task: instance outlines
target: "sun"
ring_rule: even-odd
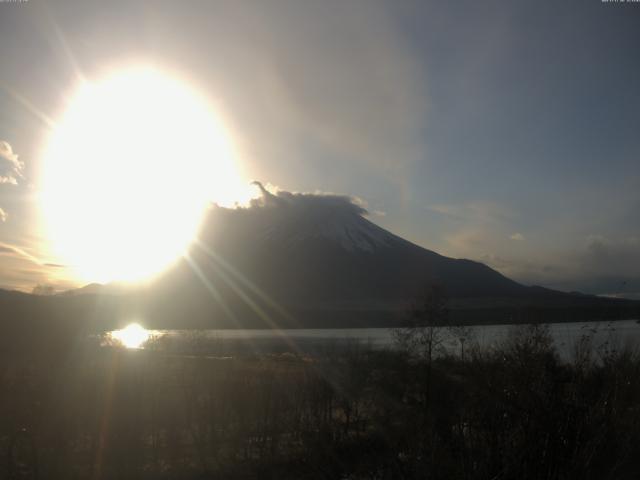
[[[228,133],[203,97],[171,76],[150,68],[135,68],[118,72],[97,82],[82,84],[50,137],[43,159],[41,202],[45,231],[54,255],[70,266],[80,280],[101,282],[142,280],[159,273],[183,253],[196,234],[206,209],[211,201],[226,205],[247,199],[248,187],[240,176]]]

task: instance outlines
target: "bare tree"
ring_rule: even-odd
[[[460,346],[460,357],[463,362],[465,358],[465,344],[472,341],[475,337],[475,333],[474,329],[470,326],[466,325],[451,325],[446,328],[454,338]]]
[[[396,329],[394,333],[395,340],[402,349],[410,354],[431,362],[436,352],[441,346],[444,340],[444,336],[441,327],[446,326],[449,320],[448,301],[444,288],[439,285],[432,285],[427,290],[424,296],[411,307],[408,320],[406,326]]]
[[[396,341],[403,351],[424,361],[426,365],[424,391],[426,402],[429,402],[432,367],[433,360],[437,353],[445,349],[443,344],[446,339],[442,327],[446,326],[449,321],[448,298],[443,286],[435,284],[429,287],[423,297],[411,308],[407,326],[397,329],[394,333]]]

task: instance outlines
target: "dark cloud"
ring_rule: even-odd
[[[640,238],[636,237],[613,238],[597,235],[591,235],[587,239],[584,249],[578,256],[578,265],[574,275],[585,291],[609,296],[633,298],[640,298]]]
[[[640,275],[633,276],[607,275],[588,277],[583,279],[580,290],[589,293],[606,296],[622,298],[640,299]]]
[[[214,205],[210,211],[208,218],[204,223],[200,236],[206,243],[233,238],[240,242],[257,241],[277,235],[285,241],[291,240],[301,235],[317,235],[323,232],[335,231],[338,226],[368,213],[364,202],[356,197],[323,192],[291,192],[278,189],[270,185],[266,188],[261,182],[253,182],[261,191],[261,196],[250,201],[249,205],[230,208]]]
[[[559,251],[545,264],[536,260],[528,260],[492,254],[484,254],[478,259],[512,278],[527,284],[537,284],[568,291],[574,290],[592,294],[631,298],[640,298],[640,237],[627,237],[617,239],[591,234],[577,251]]]
[[[640,276],[640,237],[630,237],[617,239],[596,235],[592,235],[587,238],[586,248],[581,257],[584,269],[589,273],[614,277],[621,277]]]
[[[526,284],[547,286],[562,279],[563,270],[557,266],[541,263],[535,261],[510,257],[496,254],[484,254],[478,258],[478,260],[499,271],[508,277]]]
[[[277,189],[273,193],[260,182],[254,180],[253,184],[259,188],[262,194],[259,198],[253,199],[250,203],[249,209],[275,208],[279,208],[287,210],[296,210],[301,212],[321,209],[324,210],[338,210],[359,215],[367,215],[368,212],[365,207],[365,203],[359,198],[351,196],[320,192],[312,193],[294,193]]]

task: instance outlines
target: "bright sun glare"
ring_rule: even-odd
[[[111,332],[111,337],[119,341],[124,346],[127,348],[140,348],[150,337],[150,332],[138,324],[134,323],[129,325],[122,329]]]
[[[45,153],[42,189],[42,206],[45,228],[54,254],[72,267],[79,279],[86,281],[135,281],[145,279],[162,270],[183,253],[196,233],[209,201],[227,205],[248,200],[250,190],[239,176],[230,142],[224,129],[203,98],[181,83],[152,69],[141,68],[121,72],[95,83],[85,83],[74,97],[62,119],[54,130]]]

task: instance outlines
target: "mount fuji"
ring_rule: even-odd
[[[112,328],[137,320],[152,328],[259,328],[393,326],[406,319],[408,310],[435,284],[447,293],[452,319],[466,323],[488,323],[580,320],[637,316],[639,303],[557,291],[519,284],[484,264],[470,260],[449,258],[414,244],[378,226],[366,218],[367,211],[358,201],[348,196],[283,192],[272,193],[257,183],[263,195],[243,208],[211,207],[196,240],[185,255],[163,274],[145,286],[131,287],[114,284],[89,286],[51,297],[0,292],[0,307],[17,317],[70,320],[77,319],[95,330]]]
[[[186,257],[153,285],[154,305],[164,305],[158,314],[170,319],[169,310],[182,317],[186,311],[189,320],[201,324],[288,326],[316,326],[323,327],[389,325],[401,320],[411,306],[422,297],[432,285],[440,285],[447,294],[454,317],[466,322],[535,321],[530,311],[543,309],[548,317],[550,309],[566,321],[570,309],[575,315],[584,317],[584,310],[594,306],[612,305],[612,301],[590,296],[558,292],[541,287],[521,285],[480,262],[446,257],[412,243],[378,226],[366,218],[367,210],[350,196],[282,192],[272,193],[258,183],[263,195],[248,207],[232,209],[213,207],[196,242]],[[176,306],[156,299],[182,297],[186,293],[188,300]]]

